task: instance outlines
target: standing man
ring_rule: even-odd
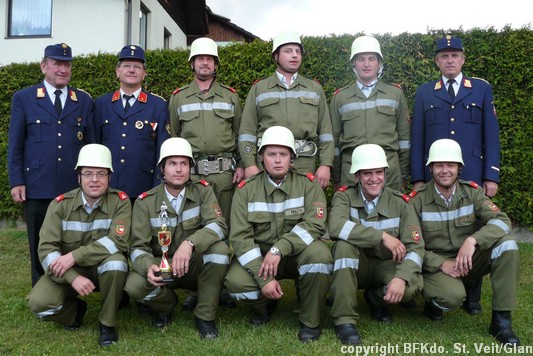
[[[383,56],[381,52],[380,45],[376,38],[369,36],[361,36],[354,40],[351,49],[350,61],[356,76],[355,83],[340,89],[335,92],[330,105],[330,111],[335,141],[335,162],[333,172],[333,180],[335,184],[347,185],[353,183],[353,177],[350,173],[352,153],[355,148],[363,144],[377,144],[385,150],[389,167],[386,185],[396,190],[406,189],[409,170],[410,126],[408,119],[408,109],[406,100],[402,90],[399,86],[389,84],[380,79],[383,73]]]
[[[443,311],[450,311],[459,308],[466,296],[462,281],[477,280],[490,273],[493,294],[492,303],[492,320],[489,330],[490,334],[503,344],[520,345],[520,341],[512,329],[511,320],[511,311],[516,309],[516,296],[518,285],[519,263],[519,254],[517,242],[509,235],[511,228],[511,223],[507,215],[500,210],[485,194],[476,183],[458,179],[464,165],[460,144],[450,139],[439,139],[431,145],[427,162],[432,178],[427,184],[421,187],[412,201],[414,207],[420,218],[426,248],[423,271],[424,285],[423,295],[426,301],[424,311],[427,318],[437,321],[443,320]]]
[[[271,76],[258,81],[253,85],[246,99],[239,132],[239,149],[244,165],[246,178],[256,174],[260,171],[258,165],[257,148],[266,129],[275,125],[279,125],[289,128],[296,139],[295,144],[297,156],[293,167],[304,173],[313,173],[322,188],[326,188],[329,184],[334,152],[334,144],[330,119],[325,96],[322,87],[316,82],[305,77],[298,72],[302,63],[303,49],[300,38],[295,32],[284,32],[273,39],[272,57],[277,65],[276,72]]]
[[[115,169],[113,180],[113,186],[124,191],[133,199],[143,192],[153,187],[159,183],[157,165],[159,149],[161,145],[169,136],[167,103],[163,98],[142,90],[142,84],[146,76],[145,52],[140,46],[128,45],[121,49],[115,72],[120,84],[120,89],[112,93],[105,94],[95,100],[95,116],[97,139],[111,150]]]
[[[430,146],[438,139],[448,138],[458,142],[461,147],[465,164],[460,173],[461,179],[475,182],[483,187],[487,197],[494,197],[498,189],[500,161],[499,129],[491,85],[482,79],[466,77],[462,72],[465,58],[462,40],[448,35],[438,40],[435,61],[442,75],[439,80],[426,83],[420,86],[416,92],[412,130],[411,169],[411,179],[415,190],[431,179],[431,174],[424,164],[427,160]],[[479,314],[482,310],[480,302],[482,278],[467,287],[467,298],[463,306],[469,314]]]
[[[39,233],[50,201],[60,194],[73,189],[77,186],[75,167],[78,153],[84,144],[95,141],[92,98],[85,92],[69,86],[72,72],[72,50],[66,43],[46,46],[40,67],[45,79],[42,83],[21,90],[15,93],[12,100],[10,124],[8,138],[8,172],[12,197],[15,202],[23,203],[28,233],[31,267],[32,286],[36,284],[40,276],[44,273],[38,256]]]
[[[41,277],[29,296],[29,306],[39,319],[56,322],[64,326],[65,330],[78,330],[82,325],[83,317],[87,310],[87,303],[76,296],[86,296],[96,291],[100,290],[102,307],[99,316],[99,345],[108,346],[119,340],[115,328],[117,310],[122,297],[128,270],[126,257],[131,223],[131,204],[127,194],[109,187],[110,175],[113,171],[111,153],[105,146],[97,144],[88,144],[81,149],[76,167],[80,187],[55,198],[49,206],[41,232],[39,255],[46,274]]]
[[[311,173],[304,174],[291,168],[291,163],[297,155],[294,145],[294,136],[288,128],[273,125],[265,131],[258,152],[262,157],[263,171],[241,182],[235,192],[231,214],[231,227],[230,241],[236,255],[225,279],[225,286],[230,294],[237,300],[248,300],[252,306],[254,314],[250,321],[253,325],[258,326],[268,323],[276,304],[283,296],[283,291],[279,281],[285,278],[298,279],[301,289],[301,303],[299,315],[300,327],[298,336],[301,342],[315,341],[320,337],[320,313],[328,291],[332,262],[331,254],[326,246],[320,239],[325,233],[326,217],[326,200],[323,192],[315,178]]]
[[[183,138],[170,138],[165,141],[161,147],[159,163],[164,182],[139,196],[134,206],[132,225],[132,238],[130,248],[130,258],[133,269],[128,278],[125,289],[132,298],[150,308],[154,313],[153,325],[161,329],[171,322],[171,315],[177,303],[177,296],[172,289],[183,288],[198,291],[198,302],[194,312],[197,330],[202,338],[213,339],[218,337],[218,331],[214,321],[223,280],[229,264],[229,249],[225,241],[228,231],[213,190],[205,180],[194,182],[190,181],[190,170],[195,164],[190,144]],[[161,272],[171,272],[173,274],[164,280]]]
[[[424,244],[420,233],[421,229],[415,211],[408,204],[410,197],[386,187],[389,169],[385,152],[378,144],[364,144],[355,148],[352,154],[352,161],[350,172],[355,175],[355,185],[341,187],[333,196],[328,226],[331,238],[336,241],[333,247],[334,266],[331,287],[333,299],[331,315],[336,326],[337,336],[343,344],[360,344],[360,336],[355,326],[358,317],[357,310],[357,289],[365,289],[364,296],[370,307],[372,317],[379,322],[392,322],[392,317],[385,305],[410,301],[422,288],[421,270],[424,254]]]

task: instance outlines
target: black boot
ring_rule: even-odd
[[[466,298],[462,306],[468,314],[472,315],[476,315],[482,313],[482,307],[480,303],[483,278],[482,277],[477,279],[470,284],[465,284]]]
[[[511,313],[508,311],[492,311],[492,321],[489,330],[490,334],[503,344],[509,344],[519,346],[520,342],[518,338],[512,329],[511,320]]]

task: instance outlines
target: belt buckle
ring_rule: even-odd
[[[203,164],[203,171],[204,171],[203,175],[209,175],[209,162],[208,158],[200,160]],[[200,174],[202,174],[201,172]]]

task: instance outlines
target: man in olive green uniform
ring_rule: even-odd
[[[162,144],[159,163],[163,176],[164,182],[139,196],[134,205],[132,224],[132,236],[130,248],[130,257],[133,270],[128,277],[125,289],[132,298],[150,308],[154,312],[153,326],[161,328],[171,322],[171,315],[177,303],[177,297],[174,290],[179,287],[198,291],[198,303],[194,311],[196,326],[202,338],[213,339],[218,337],[218,331],[214,322],[222,282],[229,264],[229,249],[225,241],[228,231],[213,190],[206,181],[192,182],[189,173],[194,161],[191,146],[184,138],[169,138]],[[170,272],[166,279],[162,272]]]
[[[76,296],[86,296],[97,290],[101,292],[102,308],[99,315],[99,345],[108,346],[119,340],[115,327],[117,310],[123,295],[123,289],[128,271],[127,261],[125,255],[129,243],[131,216],[131,203],[126,193],[109,188],[110,176],[113,171],[111,153],[107,147],[97,144],[88,144],[80,150],[76,167],[80,187],[57,197],[50,203],[40,234],[39,254],[45,273],[34,287],[29,297],[29,306],[38,318],[47,321],[54,321],[64,326],[68,330],[78,330],[82,324],[83,317],[87,310],[87,303]]]
[[[407,180],[409,172],[410,126],[408,119],[408,109],[405,97],[401,88],[380,80],[383,69],[383,59],[379,42],[372,36],[362,36],[355,39],[352,45],[350,60],[357,78],[355,83],[340,89],[335,92],[330,104],[330,113],[335,141],[335,161],[333,172],[333,183],[344,185],[352,184],[353,176],[349,173],[352,150],[360,145],[369,143],[379,145],[385,150],[390,168],[387,178],[387,185],[393,189],[400,190],[407,187]]]
[[[277,67],[275,74],[256,82],[250,90],[246,99],[239,132],[239,149],[244,165],[246,178],[260,172],[260,164],[257,155],[257,148],[266,129],[275,125],[280,125],[289,128],[296,139],[295,146],[298,155],[293,167],[304,173],[314,173],[321,187],[326,188],[329,184],[334,152],[334,143],[331,125],[326,99],[321,85],[316,82],[305,77],[298,72],[302,62],[303,47],[299,36],[293,32],[283,32],[273,40],[272,58],[276,61]]]
[[[408,205],[409,197],[385,186],[386,182],[388,165],[385,152],[378,144],[362,144],[353,151],[350,172],[355,174],[355,185],[341,187],[333,196],[328,227],[331,239],[336,241],[333,247],[334,266],[331,287],[333,299],[331,314],[336,326],[337,336],[343,344],[360,344],[360,336],[355,326],[358,316],[356,311],[357,303],[357,289],[365,289],[364,296],[370,307],[372,317],[381,322],[392,322],[392,317],[385,305],[409,301],[422,289],[421,271],[424,252],[424,245],[417,216],[412,207]]]
[[[216,79],[216,71],[219,61],[217,46],[213,40],[208,38],[199,38],[192,43],[189,59],[190,65],[194,73],[194,80],[191,84],[175,90],[169,101],[171,136],[185,138],[191,145],[196,165],[191,170],[191,180],[196,181],[203,179],[209,182],[215,193],[224,215],[229,216],[235,184],[239,183],[244,177],[244,170],[239,158],[237,139],[242,110],[240,100],[236,92],[233,88],[220,84]]]
[[[450,139],[439,139],[430,146],[428,163],[432,179],[420,188],[411,202],[420,218],[426,249],[423,270],[424,286],[423,295],[426,301],[424,312],[428,318],[438,321],[443,320],[443,312],[459,308],[467,296],[462,281],[474,280],[490,274],[493,294],[492,305],[492,320],[489,330],[490,334],[503,344],[519,345],[520,341],[512,329],[511,320],[511,311],[516,309],[516,296],[518,285],[519,263],[518,245],[510,235],[511,223],[507,215],[500,210],[485,194],[482,188],[473,182],[458,180],[459,170],[464,166],[460,144]]]
[[[299,317],[300,322],[299,339],[303,342],[317,340],[320,336],[320,314],[328,289],[332,263],[331,255],[327,247],[319,238],[325,233],[326,215],[326,200],[323,192],[312,174],[305,175],[291,168],[291,162],[296,155],[294,144],[294,137],[289,129],[277,125],[265,130],[259,152],[262,158],[264,171],[241,182],[235,193],[232,208],[230,241],[237,258],[233,260],[225,280],[225,286],[231,296],[238,300],[249,300],[254,312],[251,323],[257,326],[267,323],[272,315],[273,307],[284,295],[279,280],[286,278],[298,279],[301,287],[301,303]]]

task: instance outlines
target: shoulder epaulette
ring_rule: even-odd
[[[167,100],[163,97],[160,95],[153,93],[149,93],[154,96],[162,99],[166,102]]]
[[[344,186],[340,186],[342,187],[338,188],[338,191],[343,192],[347,190],[348,188],[348,186],[346,185]]]
[[[260,78],[254,81],[252,85],[254,85],[263,80],[267,78],[268,78],[268,76],[266,77]]]
[[[477,77],[472,77],[470,78],[480,80],[490,85],[490,83],[485,79]]]
[[[77,90],[86,94],[91,98],[92,98],[91,94],[84,90],[85,89],[75,88]],[[73,93],[73,90],[71,90],[71,97]],[[74,97],[76,97],[75,91],[74,93]],[[77,101],[77,97],[76,99],[72,99],[75,101]]]
[[[137,199],[142,200],[149,195],[148,192],[144,192],[140,194],[137,198]]]
[[[471,184],[469,185],[476,189],[480,188],[479,187],[479,186],[476,182],[472,181],[471,180],[469,184]]]
[[[118,191],[116,192],[118,196],[121,201],[128,199],[128,195],[124,192],[122,191]]]
[[[58,196],[55,198],[56,203],[57,202],[62,202],[60,201],[64,200],[65,197],[64,194],[62,194]]]
[[[209,183],[205,180],[201,180],[197,182],[204,186],[209,186]]]
[[[459,182],[462,184],[470,186],[474,188],[474,189],[478,189],[479,187],[479,186],[476,182],[472,181],[465,180],[459,179]]]
[[[315,180],[315,176],[311,173],[310,172],[306,174],[306,176],[309,180],[313,182]]]
[[[397,83],[392,83],[392,85],[400,89],[402,89],[401,85]]]
[[[182,90],[186,89],[189,85],[187,85],[185,86],[176,88],[172,93],[172,95],[174,95],[181,91]]]
[[[412,190],[409,194],[408,192],[408,196],[411,198],[414,198],[416,196],[417,192],[418,191]]]
[[[344,90],[350,87],[350,85],[346,85],[346,86],[336,89],[336,90],[333,95],[335,95]]]
[[[321,85],[320,81],[317,79],[315,78],[311,79],[317,83],[317,84]]]
[[[235,89],[229,86],[222,84],[220,84],[221,86],[227,89],[236,94],[237,93]]]
[[[402,194],[402,198],[407,202],[408,202],[412,199],[411,198],[410,196],[406,194]]]
[[[241,181],[237,186],[238,189],[241,189],[247,182],[247,180],[245,179]]]

